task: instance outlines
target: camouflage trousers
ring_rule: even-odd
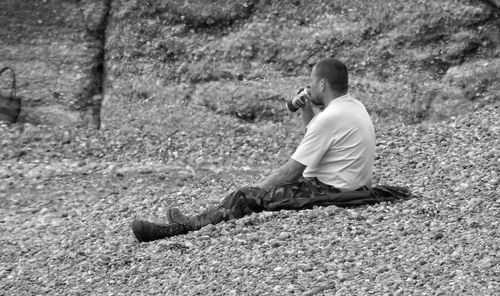
[[[267,211],[294,210],[307,209],[316,206],[325,206],[334,205],[344,207],[355,206],[365,204],[372,204],[384,201],[391,201],[410,198],[411,194],[406,188],[390,186],[376,186],[370,189],[364,187],[354,191],[347,192],[343,192],[332,186],[325,184],[314,178],[300,178],[297,182],[290,184],[271,187],[267,188],[251,187],[243,187],[229,194],[220,204],[205,211],[199,215],[190,218],[190,223],[194,229],[199,229],[204,226],[210,224],[216,224],[222,221],[240,218],[255,212]]]

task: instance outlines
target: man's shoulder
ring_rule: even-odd
[[[311,121],[307,127],[307,130],[311,132],[316,132],[322,134],[333,132],[338,128],[339,122],[343,122],[342,114],[335,110],[326,110],[326,109],[316,115]]]
[[[332,102],[332,103],[325,108],[319,113],[316,115],[318,121],[323,122],[333,121],[344,116],[347,108],[342,104]]]
[[[333,105],[333,106],[337,107],[336,109],[340,108],[347,107],[353,104],[360,106],[365,106],[359,100],[350,94],[346,94],[346,95],[340,97],[332,101]]]
[[[365,107],[360,101],[349,95],[345,95],[347,96],[342,97],[337,101],[332,101],[322,112],[318,113],[314,120],[314,124],[317,128],[321,128],[325,126],[333,127],[337,128],[342,128],[345,126],[350,127],[354,121],[358,122],[365,122],[364,118],[369,116]]]
[[[367,113],[366,108],[362,102],[352,96],[348,94],[341,97],[336,100],[332,101],[332,105],[326,109],[331,109],[332,116],[349,117],[358,114],[363,114]]]

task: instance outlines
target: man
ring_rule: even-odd
[[[411,195],[407,190],[395,187],[381,186],[371,189],[375,144],[375,131],[369,115],[363,104],[348,94],[348,74],[346,66],[337,59],[330,58],[319,61],[313,68],[310,77],[310,99],[302,103],[302,118],[307,130],[300,144],[288,162],[259,183],[252,186],[243,187],[228,195],[219,205],[209,209],[197,216],[187,217],[177,209],[169,209],[167,213],[169,224],[164,225],[138,220],[132,222],[132,229],[139,242],[149,241],[186,233],[193,230],[197,230],[208,224],[214,224],[227,220],[240,218],[251,213],[265,210],[298,209],[309,208],[315,205],[329,205],[348,206],[407,198]],[[313,109],[313,105],[319,106],[322,111],[315,115]]]

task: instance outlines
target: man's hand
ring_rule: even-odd
[[[300,109],[304,107],[306,103],[310,98],[311,91],[309,87],[303,87],[299,89],[298,88],[297,94],[292,98],[285,98],[286,104],[290,111],[295,112]]]
[[[310,99],[308,95],[303,95],[298,98],[299,99],[293,100],[292,100],[294,105],[299,108],[303,108],[309,100]],[[299,88],[296,94],[297,95],[298,95],[304,91],[307,87],[302,87],[300,88]]]
[[[307,102],[308,104],[309,100],[305,97],[303,96],[299,98],[293,102],[294,106],[299,108],[300,109],[304,108]]]
[[[290,160],[285,164],[275,171],[269,176],[259,183],[255,184],[254,186],[263,188],[267,187],[290,184],[296,182],[301,176],[306,167],[302,164],[292,159],[288,159]]]

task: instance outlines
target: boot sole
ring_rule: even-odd
[[[141,228],[143,228],[143,221],[138,220],[134,220],[131,225],[132,230],[136,238],[139,242],[146,242],[146,240],[142,237],[141,232]]]

